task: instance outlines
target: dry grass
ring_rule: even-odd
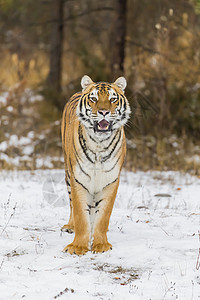
[[[200,144],[196,144],[190,139],[186,136],[179,138],[174,135],[169,137],[157,138],[157,139],[151,136],[147,136],[128,141],[128,147],[127,156],[125,164],[126,168],[133,171],[140,170],[155,170],[164,171],[171,170],[185,172],[189,172],[190,174],[200,176]]]

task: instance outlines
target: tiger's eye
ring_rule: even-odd
[[[90,97],[90,99],[92,102],[96,102],[98,100],[94,97]]]
[[[114,102],[118,99],[116,98],[111,98],[110,101],[112,102]]]

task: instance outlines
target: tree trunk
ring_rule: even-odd
[[[49,74],[47,80],[47,82],[51,91],[52,91],[54,95],[58,95],[61,91],[62,69],[62,62],[63,30],[63,26],[64,4],[64,0],[57,0],[55,1],[53,0],[52,11],[52,28],[50,46],[50,69]]]
[[[120,76],[124,75],[124,68],[125,52],[125,48],[126,26],[126,16],[127,4],[127,0],[115,0],[115,15],[111,33],[111,47],[110,45],[111,53],[111,79],[113,80]]]

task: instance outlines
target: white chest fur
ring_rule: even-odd
[[[101,163],[100,161],[96,161],[94,164],[90,162],[86,161],[82,164],[81,165],[82,170],[81,171],[80,166],[77,165],[75,170],[75,174],[78,179],[85,187],[89,192],[92,196],[102,191],[105,187],[111,183],[118,177],[119,173],[119,167],[116,163],[116,159],[111,159],[107,162]]]
[[[109,139],[105,141],[95,142],[91,140],[92,139],[87,140],[87,150],[84,151],[80,146],[79,149],[79,153],[81,160],[79,160],[79,164],[76,165],[75,171],[75,175],[79,182],[89,191],[90,195],[94,195],[100,192],[108,185],[114,181],[119,176],[120,168],[118,161],[119,161],[119,153],[121,149],[122,145],[122,132],[114,133]]]

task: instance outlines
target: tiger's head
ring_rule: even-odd
[[[107,136],[120,127],[125,125],[129,118],[131,112],[129,104],[124,94],[124,91],[126,87],[126,79],[123,77],[119,77],[114,83],[110,83],[102,82],[94,83],[88,75],[83,76],[81,81],[82,91],[82,95],[80,99],[79,104],[77,108],[77,114],[80,121],[86,128],[92,130],[98,136]]]

